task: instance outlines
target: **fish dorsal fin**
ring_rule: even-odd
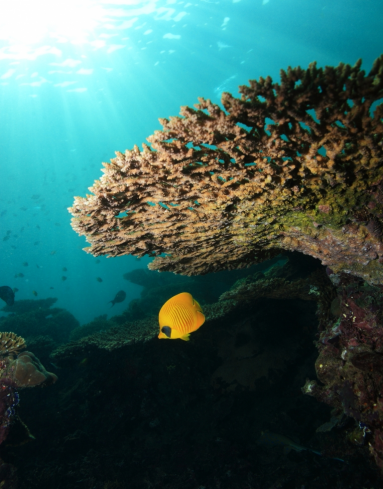
[[[193,305],[193,298],[191,294],[187,292],[183,292],[179,294],[178,294],[169,300],[174,300],[178,302],[188,306],[191,305]]]

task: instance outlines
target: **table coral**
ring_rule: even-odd
[[[372,283],[383,282],[383,169],[382,164],[383,104],[378,102],[383,96],[383,55],[376,60],[368,75],[362,70],[360,59],[353,67],[344,63],[336,67],[318,68],[314,62],[305,70],[299,67],[281,71],[281,84],[274,83],[270,77],[250,81],[250,85],[240,87],[241,100],[225,92],[221,98],[225,110],[202,97],[195,109],[182,106],[181,117],[159,120],[164,128],[148,138],[152,146],[144,145],[142,151],[136,146],[104,164],[103,175],[90,189],[93,194],[76,198],[71,208],[73,229],[92,245],[85,250],[94,255],[117,256],[127,254],[157,256],[149,268],[191,275],[244,267],[275,255],[278,249],[296,250],[317,258],[337,272],[343,271],[357,275]]]

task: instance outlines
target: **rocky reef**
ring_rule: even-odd
[[[61,345],[50,357],[60,373],[60,390],[47,389],[44,393],[44,411],[39,410],[36,389],[24,390],[19,412],[36,437],[30,444],[4,448],[4,460],[19,466],[20,489],[51,488],[66,489],[72,487],[101,489],[124,488],[128,479],[131,489],[146,487],[171,489],[205,487],[226,489],[307,487],[321,489],[326,486],[357,489],[361,487],[378,488],[382,479],[371,457],[369,443],[372,435],[367,432],[361,443],[355,444],[351,439],[357,427],[353,414],[334,413],[334,407],[300,392],[307,378],[315,378],[315,359],[319,355],[313,341],[318,331],[324,332],[328,322],[335,323],[339,317],[338,290],[319,261],[294,252],[238,278],[212,303],[203,306],[207,321],[187,342],[177,341],[162,342],[158,340],[158,317],[150,314],[122,322],[123,315],[96,319],[93,324],[106,323],[103,332],[87,329],[92,334]],[[269,433],[282,442],[280,446],[265,446],[262,433]]]
[[[333,415],[339,419],[344,415],[355,419],[355,427],[349,434],[349,440],[357,445],[367,445],[378,466],[383,470],[383,288],[370,285],[358,278],[343,274],[336,274],[330,269],[326,270],[338,294],[333,300],[331,309],[336,320],[322,323],[317,344],[319,352],[315,365],[318,381],[308,379],[302,391],[334,407]]]
[[[24,426],[28,435],[30,435],[28,428],[24,425],[16,412],[20,401],[19,391],[23,389],[38,386],[46,386],[55,383],[57,379],[56,375],[46,370],[39,360],[33,353],[26,351],[20,351],[26,349],[26,344],[24,339],[11,332],[0,332],[0,445],[6,440],[11,426],[16,422]],[[17,478],[16,469],[11,464],[4,462],[0,457],[0,485],[5,488],[14,489],[17,487]]]
[[[48,362],[50,353],[61,344],[68,341],[72,330],[80,326],[79,322],[75,318],[71,313],[61,308],[51,307],[57,302],[57,298],[45,298],[47,299],[23,300],[15,301],[12,306],[4,306],[1,310],[8,314],[0,319],[0,331],[12,331],[21,336],[25,339],[29,346],[44,363]]]

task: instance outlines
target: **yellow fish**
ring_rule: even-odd
[[[199,303],[194,299],[190,293],[185,292],[177,295],[168,300],[162,307],[159,313],[159,320],[160,332],[158,336],[159,339],[181,339],[185,341],[189,341],[190,333],[195,331],[200,328],[205,321],[205,317]]]

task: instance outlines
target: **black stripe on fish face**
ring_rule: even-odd
[[[164,333],[169,339],[171,336],[171,328],[168,326],[164,326],[161,328],[161,332]]]

